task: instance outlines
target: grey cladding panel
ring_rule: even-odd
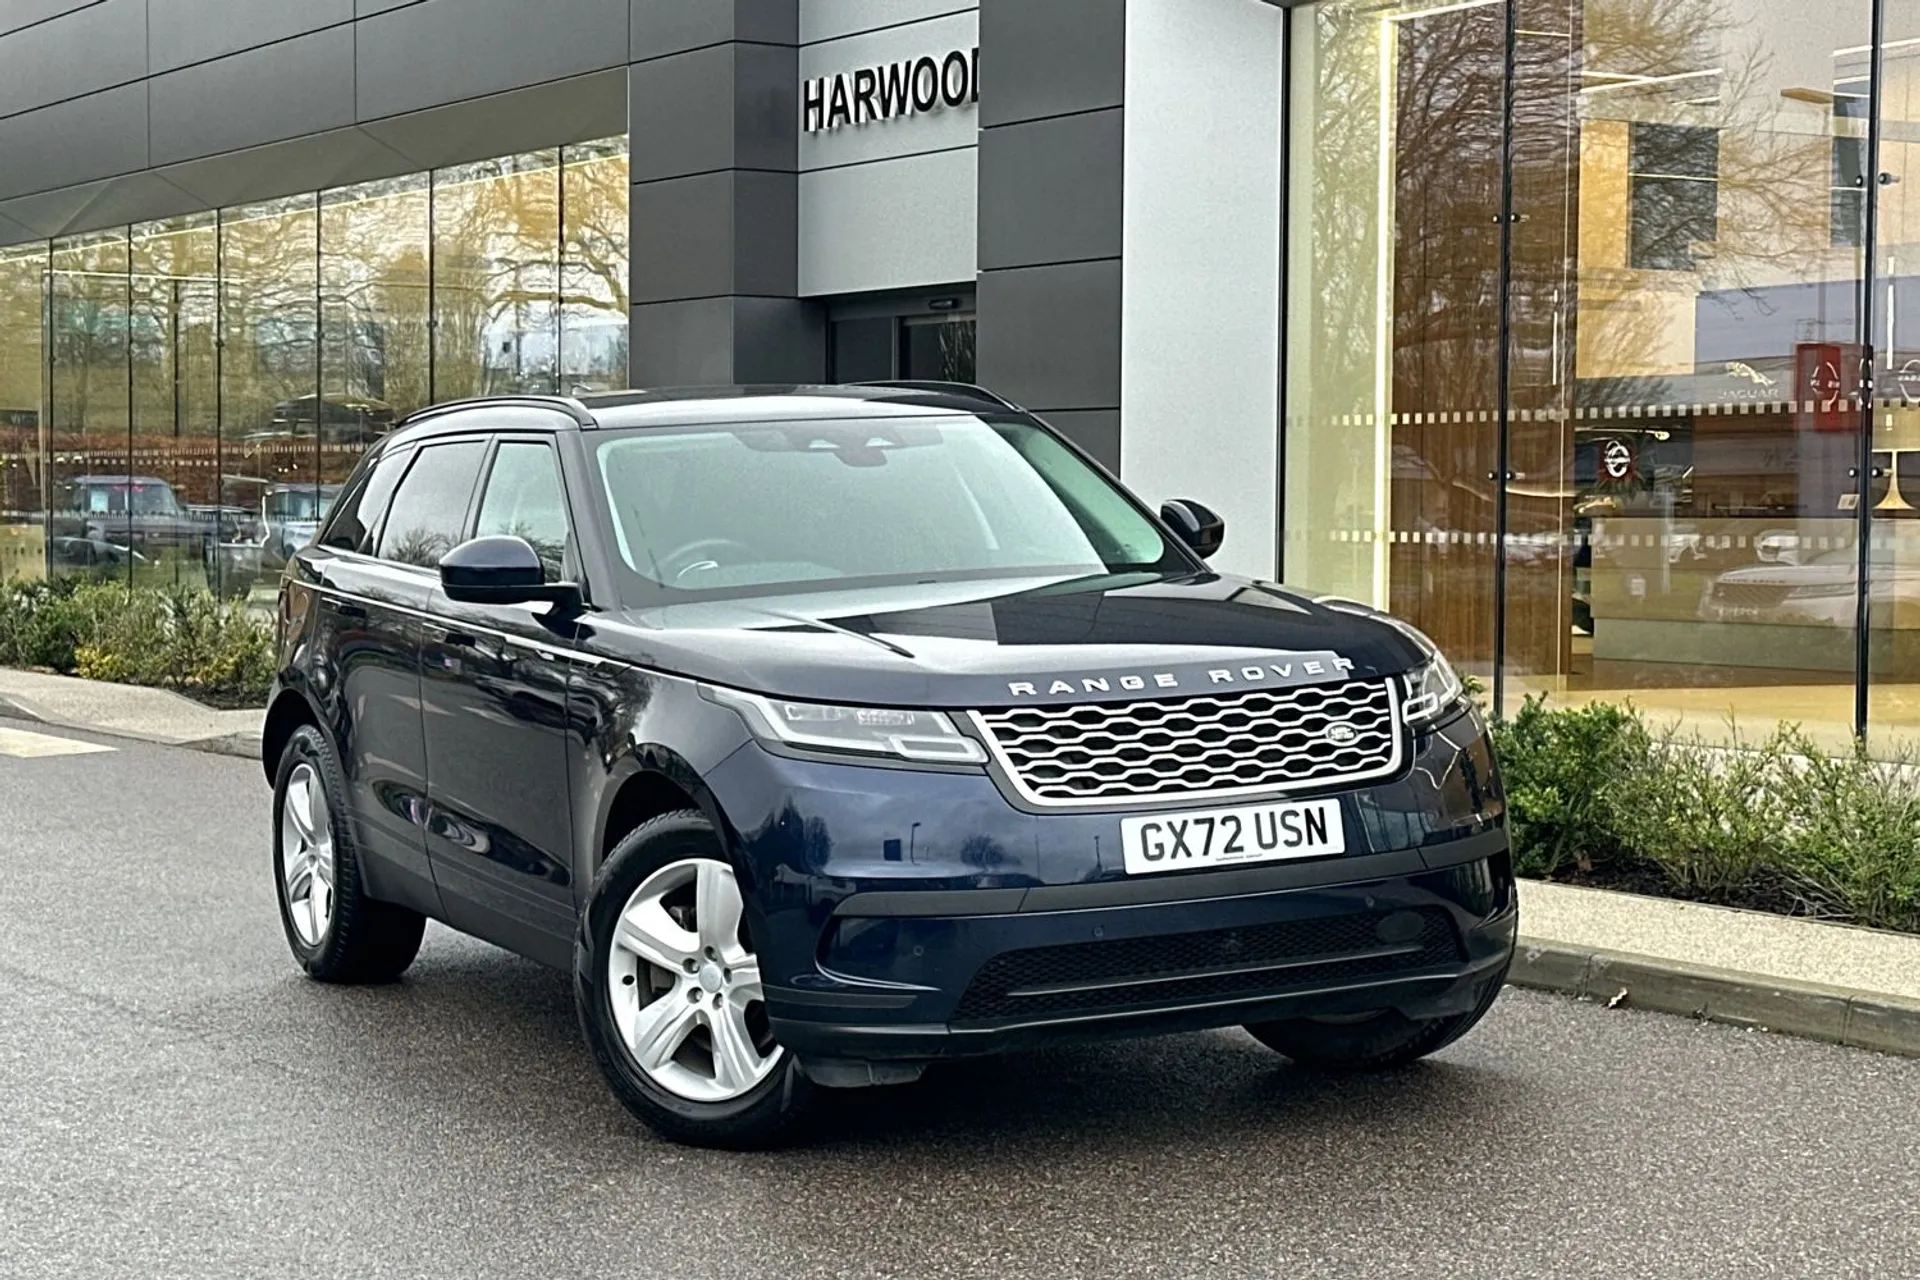
[[[798,179],[795,174],[742,170],[733,174],[735,265],[734,291],[741,294],[790,297],[798,292],[797,263]]]
[[[734,377],[739,383],[813,383],[826,377],[825,317],[819,307],[793,298],[739,297],[732,299],[734,314]]]
[[[7,159],[0,167],[0,197],[46,190],[140,169],[147,166],[147,85],[132,84],[0,121],[0,155]]]
[[[732,173],[716,173],[633,185],[630,196],[630,258],[632,265],[632,297],[635,303],[673,301],[729,294],[734,291],[733,218],[734,181]]]
[[[631,132],[630,171],[633,182],[644,182],[734,167],[735,47],[724,44],[637,64],[629,70],[628,109],[635,126]]]
[[[1044,421],[1090,454],[1112,473],[1118,476],[1120,465],[1120,414],[1118,410],[1057,411],[1041,414]]]
[[[344,127],[352,122],[354,37],[351,27],[341,26],[156,77],[151,82],[152,163],[162,164]],[[235,103],[247,104],[244,110],[232,109]]]
[[[630,315],[630,379],[635,386],[714,385],[733,383],[733,298],[717,297],[635,306]]]
[[[365,121],[625,64],[629,35],[629,0],[567,0],[566,4],[523,0],[433,0],[429,3],[395,9],[357,22],[357,119]]]
[[[736,167],[792,171],[797,159],[797,61],[794,49],[750,44],[724,44],[633,65],[629,72],[628,110],[638,126],[632,130],[631,174],[636,183]]]
[[[410,162],[404,168],[415,170],[440,167],[622,134],[627,128],[627,69],[613,69],[369,123],[361,128]]]
[[[354,16],[353,0],[149,0],[150,38],[150,71],[156,74],[350,21]]]
[[[99,3],[101,0],[10,0],[0,10],[0,36]]]
[[[1119,256],[1122,250],[1123,170],[1123,110],[1115,109],[997,128],[983,133],[979,151],[979,264],[982,270]]]
[[[894,25],[978,8],[977,0],[802,0],[799,36],[801,43],[809,44]],[[1054,0],[1022,0],[1023,3],[1050,3]]]
[[[147,0],[107,0],[100,4],[74,10],[51,20],[0,37],[0,116],[17,113],[141,79],[147,74]]]
[[[1114,260],[983,272],[978,281],[978,369],[982,383],[1033,410],[1119,408],[1122,262]]]
[[[981,123],[986,127],[1121,105],[1124,97],[1125,57],[1125,0],[981,0],[980,28],[983,53]]]
[[[799,0],[702,0],[697,4],[682,0],[632,0],[630,56],[634,62],[734,40],[790,45],[797,40]]]
[[[428,0],[354,0],[356,17],[367,17],[394,9],[426,3]]]

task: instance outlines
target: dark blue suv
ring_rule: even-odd
[[[391,981],[413,960],[427,917],[572,973],[586,1039],[621,1102],[662,1133],[699,1144],[762,1145],[788,1130],[818,1089],[909,1081],[931,1061],[1065,1040],[1239,1025],[1296,1062],[1332,1069],[1386,1068],[1431,1053],[1471,1028],[1498,995],[1514,946],[1516,911],[1500,787],[1482,723],[1446,660],[1417,632],[1367,607],[1210,572],[1223,524],[1197,501],[1170,501],[1156,515],[1035,417],[974,387],[892,384],[478,400],[418,413],[374,446],[282,581],[279,679],[264,732],[283,923],[297,960],[321,981]]]

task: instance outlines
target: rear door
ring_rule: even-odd
[[[439,900],[425,853],[426,768],[419,704],[419,622],[433,582],[414,568],[377,558],[380,528],[399,483],[416,462],[417,450],[399,449],[382,456],[349,498],[321,541],[297,555],[292,575],[312,588],[317,612],[311,686],[333,731],[348,788],[356,835],[370,889],[377,896],[439,915]]]
[[[566,728],[573,627],[552,618],[548,605],[502,606],[455,603],[436,587],[422,638],[422,692],[432,816],[427,845],[451,925],[549,964],[570,963],[575,920]],[[468,536],[509,535],[525,538],[540,553],[549,583],[577,579],[567,499],[551,432],[503,432],[494,442]]]

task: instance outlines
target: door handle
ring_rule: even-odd
[[[474,633],[435,624],[426,624],[423,629],[427,638],[452,647],[475,647],[479,640]]]

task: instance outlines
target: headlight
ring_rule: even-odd
[[[961,734],[948,716],[940,711],[836,706],[770,698],[725,688],[701,686],[703,696],[740,714],[754,736],[762,741],[806,749],[881,755],[921,762],[980,764],[987,758],[980,743]]]
[[[1406,675],[1407,693],[1404,712],[1407,723],[1417,729],[1433,723],[1455,707],[1463,695],[1463,684],[1445,657],[1435,651],[1426,662]]]
[[[1382,611],[1342,597],[1319,597],[1315,602],[1341,611],[1358,614],[1389,625],[1407,637],[1425,657],[1423,664],[1404,675],[1406,700],[1403,705],[1403,714],[1408,725],[1416,730],[1431,725],[1450,712],[1464,695],[1464,684],[1450,664],[1426,635],[1411,625]]]

